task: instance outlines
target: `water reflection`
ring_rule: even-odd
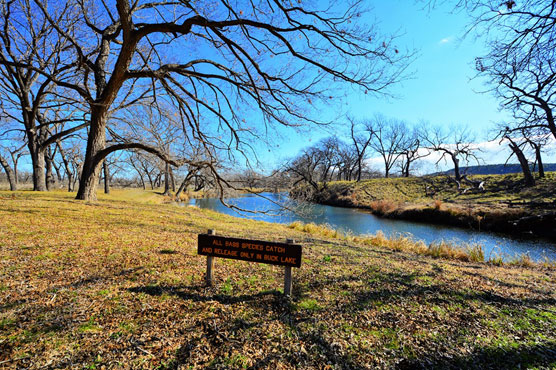
[[[355,209],[318,205],[300,206],[289,199],[286,194],[262,193],[266,199],[251,194],[226,200],[231,204],[239,208],[252,211],[269,213],[250,213],[242,212],[226,207],[217,199],[192,199],[189,204],[238,217],[288,224],[294,221],[311,222],[318,224],[328,224],[332,228],[356,234],[374,234],[379,231],[389,236],[400,234],[410,234],[415,238],[429,243],[441,240],[470,243],[479,243],[483,246],[486,258],[495,253],[507,260],[513,256],[528,253],[533,260],[538,261],[546,257],[552,260],[556,260],[556,245],[544,240],[523,240],[506,237],[498,234],[482,232],[453,227],[380,218],[369,213]],[[296,208],[297,212],[283,209],[280,205],[285,205],[291,208]]]

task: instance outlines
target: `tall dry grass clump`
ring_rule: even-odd
[[[442,201],[437,199],[438,200],[435,200],[433,205],[434,209],[438,211],[441,210],[443,203]]]
[[[528,253],[524,254],[522,254],[519,256],[514,257],[511,261],[510,259],[509,265],[524,267],[531,267],[535,265],[535,264]]]
[[[485,260],[485,256],[483,248],[481,244],[475,244],[469,245],[467,248],[467,253],[469,257],[469,260],[473,262],[484,262]]]
[[[455,246],[452,244],[445,241],[438,242],[432,243],[428,246],[426,253],[424,254],[437,258],[444,258],[461,260],[466,261],[468,260],[468,257],[464,250]]]
[[[370,204],[370,208],[375,212],[381,214],[386,214],[390,213],[399,208],[399,206],[396,202],[389,200],[375,200],[377,201],[372,201]]]
[[[464,245],[460,246],[443,240],[439,242],[431,243],[428,248],[425,254],[438,258],[445,258],[473,262],[484,262],[484,253],[482,245],[478,244]]]
[[[388,248],[397,251],[409,251],[422,254],[427,248],[423,241],[415,241],[411,235],[403,234],[398,234],[392,237],[387,237],[382,231],[378,231],[375,235],[360,237],[354,237],[354,241],[369,245]]]
[[[299,231],[308,233],[312,235],[318,235],[326,237],[335,238],[341,239],[345,237],[345,235],[337,230],[333,229],[327,225],[317,225],[313,223],[309,223],[305,224],[299,221],[296,221],[288,225],[289,228]]]
[[[516,266],[529,267],[540,266],[552,269],[556,268],[556,262],[545,258],[545,262],[535,263],[527,253],[514,258],[508,262],[504,262],[503,258],[496,253],[492,254],[486,260],[484,250],[482,245],[477,243],[471,244],[458,244],[446,241],[434,242],[428,245],[422,241],[414,239],[412,235],[408,234],[399,234],[388,237],[381,230],[373,235],[356,236],[335,230],[328,225],[319,225],[312,223],[305,224],[299,221],[295,221],[287,226],[291,229],[308,233],[312,235],[338,239],[365,245],[390,249],[396,251],[402,251],[431,256],[431,257],[464,261],[469,262],[487,262],[493,265],[501,266],[506,264]]]

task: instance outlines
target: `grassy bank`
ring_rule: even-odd
[[[538,179],[536,187],[525,188],[520,174],[471,176],[471,180],[479,182],[484,180],[485,190],[470,189],[464,193],[458,192],[456,184],[446,176],[422,178],[406,178],[374,179],[358,182],[329,182],[320,192],[312,194],[312,200],[325,204],[369,209],[374,213],[385,217],[459,226],[483,230],[491,230],[510,234],[542,236],[556,239],[556,191],[556,173],[548,173],[545,179]],[[463,187],[471,187],[464,183]]]
[[[0,367],[11,368],[189,368],[345,368],[502,368],[556,366],[556,274],[540,266],[500,266],[435,258],[382,245],[389,242],[376,239],[376,243],[334,235],[299,225],[286,226],[235,218],[204,210],[159,203],[161,197],[153,193],[117,191],[91,204],[75,201],[67,193],[0,192]],[[217,259],[214,287],[203,286],[205,259],[196,255],[196,234],[211,228],[224,235],[279,240],[294,238],[304,246],[302,268],[294,270],[294,288],[291,302],[280,296],[283,270],[273,266]]]

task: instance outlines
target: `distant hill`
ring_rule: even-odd
[[[513,173],[518,173],[522,172],[520,164],[495,164],[493,165],[486,165],[474,166],[460,167],[460,171],[462,174],[477,175],[506,174]],[[549,163],[544,165],[544,171],[556,171],[556,163]],[[453,174],[453,169],[445,171],[435,173],[432,175],[447,174]]]

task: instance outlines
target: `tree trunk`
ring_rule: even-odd
[[[53,165],[52,160],[49,154],[45,150],[44,158],[46,165],[46,175],[45,180],[46,188],[49,192],[52,188],[52,185],[55,184],[55,180],[52,169],[53,169]],[[48,151],[50,151],[50,148],[48,148]]]
[[[56,173],[56,178],[58,183],[62,183],[64,179],[64,177],[61,171],[60,170],[60,166],[55,164],[57,163],[53,161],[52,164],[54,169]]]
[[[187,184],[188,178],[186,177],[181,184],[176,193],[175,197],[179,200],[179,198],[181,194],[185,188]]]
[[[526,186],[535,186],[535,180],[531,172],[528,162],[519,146],[515,144],[512,140],[508,138],[510,147],[518,159],[519,160],[524,176]]]
[[[16,191],[17,189],[17,185],[15,180],[15,176],[14,172],[7,161],[1,155],[0,157],[0,164],[4,169],[6,173],[8,181],[10,185],[10,190],[12,191]]]
[[[157,189],[160,188],[162,179],[162,173],[158,173],[155,179],[155,186]]]
[[[406,161],[404,164],[402,159],[402,177],[409,177],[409,170],[411,161],[410,160],[407,154],[406,157]]]
[[[33,168],[33,191],[47,191],[46,185],[45,168],[45,161],[44,150],[40,150],[35,144],[29,142],[29,147]]]
[[[68,187],[68,192],[72,192],[73,190],[73,176],[71,172],[69,172],[67,173]]]
[[[56,144],[63,162],[66,175],[68,183],[68,192],[72,192],[73,190],[72,184],[73,178],[73,174],[71,170],[69,162],[62,147],[59,140],[58,142],[57,140]]]
[[[459,160],[455,155],[451,155],[454,165],[454,175],[457,182],[461,181],[461,177],[459,165]]]
[[[171,186],[172,192],[175,192],[176,190],[176,184],[174,175],[171,165],[169,169],[169,170],[171,181]]]
[[[98,152],[105,148],[106,142],[105,128],[107,120],[107,113],[106,109],[96,107],[92,109],[90,131],[88,137],[87,146],[81,176],[79,183],[79,188],[76,197],[77,200],[95,201],[97,198],[97,186],[100,172],[100,168],[103,161],[97,159]]]
[[[15,180],[15,184],[17,185],[19,181],[18,166],[18,161],[20,157],[20,155],[12,153],[11,154],[13,166],[13,171]]]
[[[187,187],[193,176],[193,172],[189,171],[180,185],[180,186],[177,192],[176,193],[175,197],[179,200],[179,197],[184,190],[186,190]]]
[[[543,178],[545,177],[544,166],[542,160],[541,151],[541,147],[540,145],[536,145],[535,148],[535,152],[538,166],[538,170],[539,178]]]
[[[166,162],[165,164],[164,179],[164,195],[170,195],[170,178],[169,163]]]
[[[109,169],[106,161],[103,161],[103,167],[104,185],[104,192],[105,194],[109,194],[110,192],[110,183],[109,185],[110,180],[109,173]]]

